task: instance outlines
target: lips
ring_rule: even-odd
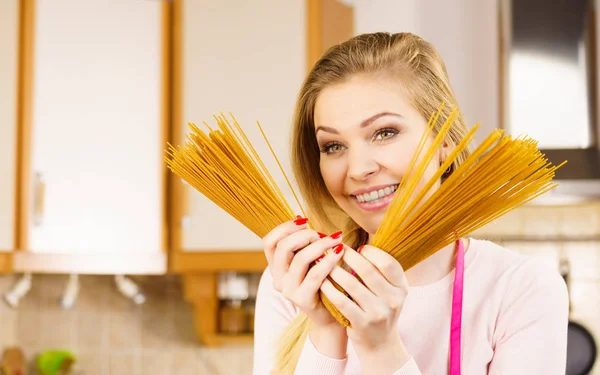
[[[399,185],[395,183],[394,185],[390,185],[383,188],[376,189],[360,194],[352,195],[358,202],[365,202],[369,203],[385,197],[389,195],[394,193],[397,189]]]
[[[362,189],[357,191],[353,194],[350,195],[362,209],[369,211],[378,210],[384,208],[392,199],[399,185],[400,184],[391,184]]]

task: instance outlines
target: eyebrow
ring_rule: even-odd
[[[372,116],[365,120],[360,124],[360,128],[363,128],[369,125],[379,118],[386,116],[393,116],[401,118],[404,117],[399,114],[391,112],[382,112]],[[315,134],[319,131],[323,131],[328,132],[334,134],[339,134],[339,132],[335,129],[331,127],[325,126],[318,126],[316,129]]]

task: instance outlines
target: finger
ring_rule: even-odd
[[[314,231],[306,228],[299,231],[295,232],[280,240],[277,244],[272,263],[272,267],[275,278],[281,277],[288,272],[288,270],[296,251],[300,250],[319,239],[319,235]]]
[[[322,282],[321,290],[323,293],[329,300],[350,322],[352,326],[355,326],[357,322],[361,322],[365,313],[359,306],[335,287],[330,280],[326,279]]]
[[[360,255],[366,259],[379,270],[380,274],[387,279],[389,283],[397,287],[408,287],[408,282],[404,271],[400,263],[392,256],[388,253],[378,248],[366,244],[361,250]]]
[[[377,308],[382,304],[381,299],[371,291],[355,277],[340,266],[335,266],[330,274],[331,279],[335,282],[348,294],[350,298],[360,306],[363,311],[370,311]]]
[[[288,277],[298,285],[300,284],[305,277],[312,263],[325,256],[326,252],[331,252],[337,255],[341,253],[343,249],[342,238],[341,236],[328,236],[311,243],[298,252],[294,255],[288,270]]]
[[[298,295],[313,296],[317,293],[332,270],[340,260],[343,254],[343,250],[337,253],[333,251],[328,253],[309,270],[297,288]]]
[[[263,247],[269,264],[272,264],[274,256],[275,250],[279,241],[284,238],[300,230],[308,228],[307,219],[301,217],[281,224],[275,228],[264,237],[263,238]]]
[[[388,296],[393,293],[391,284],[384,276],[374,264],[370,262],[367,258],[363,256],[356,251],[350,250],[345,251],[343,260],[350,269],[356,273],[356,274],[373,294],[380,296]]]

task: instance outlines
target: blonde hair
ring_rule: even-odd
[[[343,82],[353,76],[361,74],[388,74],[394,78],[399,78],[403,84],[398,87],[405,89],[412,106],[427,120],[445,102],[444,108],[434,128],[434,135],[458,105],[450,84],[445,65],[439,54],[431,44],[420,37],[410,33],[399,33],[393,34],[381,32],[359,35],[341,44],[331,47],[314,66],[304,82],[299,95],[294,116],[292,136],[292,167],[301,192],[311,213],[326,230],[343,229],[347,241],[353,246],[366,239],[365,234],[336,204],[326,188],[319,166],[320,154],[315,134],[313,115],[317,98],[323,89],[327,86]],[[447,143],[456,144],[467,134],[467,128],[463,117],[460,113],[448,134]],[[464,151],[445,176],[449,176],[468,156],[470,152]]]
[[[439,110],[441,103],[445,105],[438,120],[434,125],[434,134],[436,134],[458,104],[451,88],[445,65],[436,49],[428,42],[416,35],[409,33],[399,33],[393,34],[381,32],[370,34],[362,34],[329,49],[314,66],[303,84],[297,101],[292,134],[292,167],[300,190],[306,202],[312,223],[329,232],[343,228],[346,243],[355,248],[366,241],[367,235],[335,202],[330,194],[320,173],[320,153],[315,134],[314,123],[314,112],[316,100],[323,89],[327,86],[343,82],[356,75],[373,75],[386,74],[399,80],[399,88],[404,90],[413,106],[426,121]],[[302,346],[298,339],[305,338],[308,328],[307,322],[298,320],[293,322],[284,333],[276,362],[276,373],[293,373]],[[467,129],[463,116],[459,113],[447,136],[446,142],[455,145],[466,135]],[[466,149],[459,156],[441,180],[447,178],[470,154]]]

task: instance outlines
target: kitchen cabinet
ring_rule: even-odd
[[[166,170],[163,159],[168,130],[169,82],[170,4],[158,1],[110,1],[77,2],[62,0],[24,0],[23,20],[24,50],[22,67],[24,76],[22,134],[19,150],[22,162],[19,182],[23,189],[20,205],[18,246],[20,250],[15,256],[15,271],[44,272],[159,274],[166,271],[165,235],[166,229],[165,202]]]
[[[351,37],[353,29],[352,8],[334,0],[260,0],[247,4],[232,0],[214,1],[203,0],[197,1],[174,0],[173,117],[173,139],[176,144],[184,143],[188,123],[215,125],[213,115],[222,111],[227,117],[230,111],[237,118],[291,205],[295,207],[294,198],[259,132],[256,121],[260,122],[286,171],[290,174],[289,155],[289,138],[296,98],[309,67],[333,44]],[[173,175],[171,179],[171,270],[184,275],[185,297],[194,306],[197,333],[204,345],[217,345],[230,342],[251,341],[252,335],[223,335],[218,332],[218,271],[262,272],[267,264],[259,238],[202,195]]]
[[[278,169],[256,125],[256,121],[260,121],[276,152],[289,172],[288,157],[289,151],[288,140],[296,96],[306,72],[305,6],[302,0],[282,2],[274,0],[263,0],[247,3],[231,0],[217,1],[182,1],[180,25],[181,30],[180,93],[180,118],[174,122],[181,134],[187,131],[187,122],[216,124],[212,116],[222,111],[226,116],[231,111],[245,130],[280,186],[285,187],[285,179],[277,173]],[[202,195],[198,194],[190,186],[184,189],[185,201],[182,214],[178,221],[181,250],[191,252],[202,251],[251,251],[261,248],[261,240]],[[287,194],[288,201],[293,201],[293,195]]]
[[[16,173],[17,161],[16,157],[18,102],[18,76],[19,0],[5,0],[0,3],[0,82],[3,82],[0,86],[0,147],[3,156],[0,160],[0,176],[2,176],[2,184],[0,184],[0,272],[5,272],[10,270],[11,253],[15,247],[15,227]]]

